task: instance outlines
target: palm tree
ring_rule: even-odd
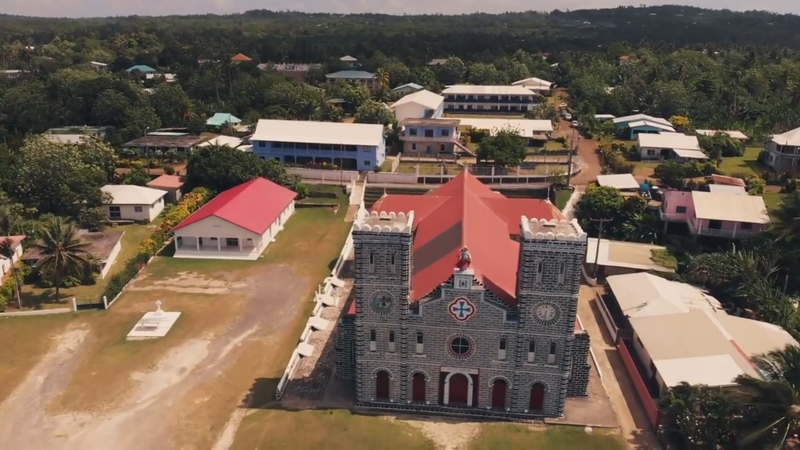
[[[758,378],[747,375],[740,375],[734,380],[742,388],[733,394],[751,413],[745,416],[753,419],[753,429],[741,439],[741,444],[748,445],[757,442],[762,443],[770,448],[782,448],[791,440],[796,441],[796,435],[800,426],[800,347],[789,343],[784,349],[770,352],[764,355],[753,357],[752,361],[763,378]]]
[[[55,300],[60,301],[59,294],[62,281],[69,276],[80,276],[90,262],[90,255],[87,251],[88,244],[78,237],[78,230],[74,223],[67,221],[59,217],[54,217],[40,229],[40,241],[32,246],[40,252],[41,258],[38,263],[38,267],[43,276],[50,278],[55,288]]]
[[[627,240],[652,244],[658,239],[660,227],[658,220],[649,213],[636,213],[621,225],[621,229]]]
[[[773,221],[772,228],[777,235],[777,240],[791,243],[800,233],[800,191],[796,191],[784,196],[778,208],[774,211],[777,221]]]
[[[0,211],[0,255],[8,259],[10,263],[11,273],[15,283],[15,293],[18,306],[22,310],[21,289],[21,284],[19,279],[19,275],[14,264],[14,251],[11,240],[7,237],[2,239],[2,236],[11,236],[19,233],[23,225],[22,217],[15,211],[8,206],[4,206]]]
[[[383,89],[388,87],[390,83],[390,79],[388,71],[381,68],[377,70],[376,75],[376,79],[378,86],[379,90],[383,90]]]

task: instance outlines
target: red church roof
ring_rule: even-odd
[[[172,229],[177,230],[212,216],[214,216],[257,234],[263,234],[295,198],[297,194],[290,190],[263,178],[257,178],[223,192]]]
[[[238,53],[231,58],[231,61],[238,62],[246,62],[251,61],[253,60],[249,57],[241,53]]]
[[[462,248],[468,247],[472,260],[470,267],[486,288],[511,305],[516,303],[516,278],[518,263],[519,244],[511,239],[511,235],[518,235],[522,216],[539,219],[563,219],[561,212],[547,200],[531,199],[511,199],[493,191],[473,176],[465,172],[444,185],[424,195],[388,195],[378,200],[371,210],[379,212],[414,212],[415,230],[413,254],[414,268],[411,301],[418,301],[452,276]]]

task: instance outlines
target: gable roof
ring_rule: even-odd
[[[162,175],[151,181],[147,185],[148,187],[159,188],[164,188],[173,189],[182,187],[184,183],[181,181],[181,177],[177,175],[162,174]]]
[[[426,90],[419,90],[421,91],[406,95],[391,105],[391,109],[395,109],[399,106],[411,103],[414,103],[423,106],[428,109],[437,109],[444,101],[444,97],[442,96]]]
[[[231,61],[238,62],[246,62],[251,61],[253,60],[249,57],[241,53],[238,53],[231,58]]]
[[[149,66],[145,65],[135,65],[125,70],[130,73],[137,70],[144,73],[151,73],[156,71],[155,69]]]
[[[696,218],[700,219],[765,224],[770,222],[769,214],[762,197],[732,193],[691,191]]]
[[[800,146],[800,127],[794,129],[781,134],[777,134],[772,137],[772,141],[779,145]]]
[[[198,147],[221,146],[227,146],[232,148],[236,148],[241,145],[242,139],[236,137],[221,135],[213,138],[198,145]]]
[[[370,211],[383,212],[408,213],[414,210],[414,269],[410,302],[419,301],[452,276],[461,248],[468,247],[472,256],[471,269],[475,271],[475,276],[485,287],[510,305],[516,305],[516,276],[518,264],[519,244],[510,237],[518,234],[522,216],[540,219],[565,219],[560,211],[547,200],[533,199],[511,199],[493,191],[472,175],[464,172],[447,183],[423,195],[386,195],[376,202]]]
[[[346,55],[338,59],[341,61],[346,62],[354,62],[358,61],[357,58],[353,57],[349,55]]]
[[[675,150],[692,150],[701,151],[699,142],[696,136],[691,136],[680,133],[665,132],[657,134],[645,133],[638,133],[637,140],[640,147],[661,148],[667,148]]]
[[[370,72],[357,70],[343,70],[336,72],[327,74],[324,76],[328,79],[373,79],[377,76],[375,74]]]
[[[206,121],[206,125],[211,126],[222,126],[228,123],[235,124],[241,122],[241,119],[229,113],[216,113]]]
[[[108,204],[115,205],[151,205],[166,195],[166,191],[133,185],[107,185],[100,188],[104,193],[108,193],[114,199]]]
[[[324,144],[380,146],[384,139],[382,124],[364,124],[333,122],[301,121],[261,119],[257,123],[255,131],[250,140],[255,141],[301,142],[305,143]]]
[[[513,82],[511,86],[523,86],[528,88],[532,88],[540,90],[550,90],[553,83],[549,81],[535,77],[530,77],[524,79]]]
[[[396,91],[406,87],[415,89],[420,90],[424,88],[424,87],[418,84],[414,83],[407,83],[396,87],[392,89],[392,91]]]
[[[675,132],[675,129],[671,126],[665,125],[661,123],[648,120],[644,119],[629,123],[628,127],[632,129],[635,128],[645,126],[656,128],[663,131],[671,132]]]
[[[726,176],[715,174],[711,174],[711,180],[716,184],[721,184],[726,185],[746,187],[745,181],[738,177]]]
[[[172,229],[174,231],[213,216],[260,235],[270,227],[297,195],[296,193],[264,178],[257,178],[222,192],[209,202]]]
[[[750,138],[740,131],[734,130],[714,130],[696,129],[695,132],[699,135],[709,136],[713,136],[717,134],[726,134],[733,139],[740,140],[747,140]]]
[[[622,123],[636,122],[637,121],[646,120],[652,122],[659,123],[666,126],[672,127],[672,124],[668,120],[644,114],[635,114],[633,115],[620,117],[613,119],[613,123],[617,124]]]

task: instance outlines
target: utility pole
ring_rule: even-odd
[[[599,223],[598,228],[598,236],[596,246],[595,261],[593,273],[593,278],[597,279],[597,274],[599,266],[599,252],[602,236],[604,225],[607,222],[609,222],[613,219],[588,219],[594,223]]]

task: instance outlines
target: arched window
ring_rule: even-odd
[[[421,332],[417,332],[416,339],[416,353],[419,354],[423,354],[424,352],[424,348],[423,333]]]
[[[501,338],[499,342],[498,356],[498,360],[502,360],[501,361],[506,359],[506,350],[507,342],[506,338]]]
[[[549,353],[548,358],[548,364],[555,364],[556,360],[556,356],[557,344],[553,341],[550,345]]]
[[[542,281],[543,269],[543,264],[541,261],[537,261],[536,264],[536,282],[540,282]]]
[[[565,282],[566,268],[566,263],[562,261],[559,265],[558,282],[559,284],[563,284]]]
[[[535,346],[536,348],[535,340],[531,339],[529,342],[529,346],[527,358],[527,362],[532,364],[535,360]]]
[[[370,337],[369,350],[373,352],[377,350],[377,347],[376,330],[371,330],[370,333]]]
[[[395,332],[393,331],[389,331],[389,352],[395,352]]]

